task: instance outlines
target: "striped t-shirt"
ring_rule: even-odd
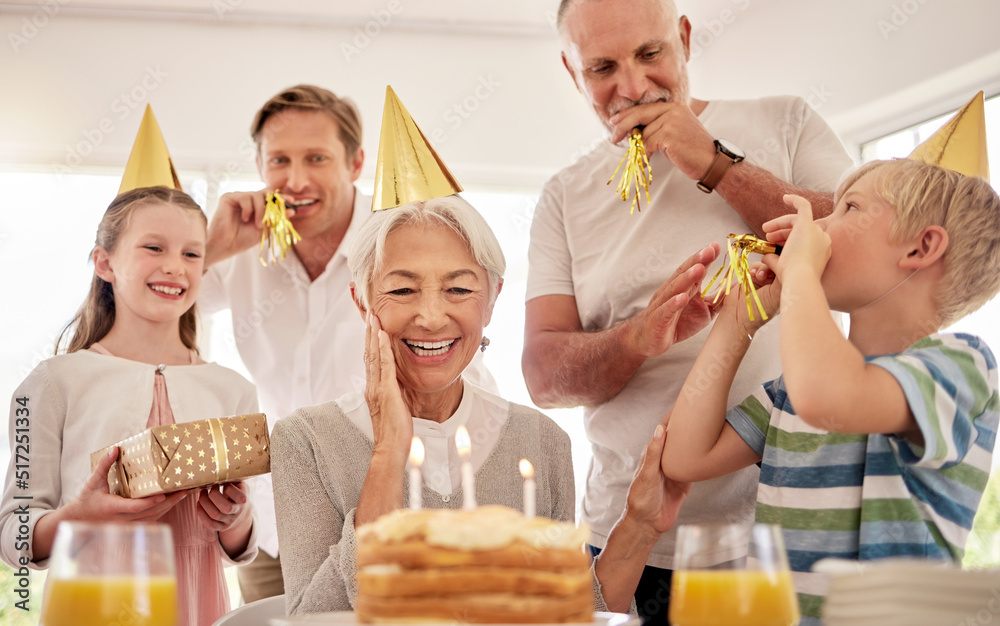
[[[781,526],[803,613],[803,625],[817,622],[826,588],[826,580],[821,575],[808,573],[815,562],[824,557],[868,560],[892,556],[908,556],[960,560],[989,473],[998,424],[997,366],[991,350],[977,337],[961,334],[936,334],[919,341],[900,354],[867,357],[866,362],[886,369],[900,384],[925,441],[923,449],[895,435],[833,433],[810,426],[795,415],[780,377],[766,384],[727,413],[727,421],[762,458],[755,520]]]

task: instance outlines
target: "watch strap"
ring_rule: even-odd
[[[730,166],[742,160],[742,155],[732,156],[717,140],[715,141],[716,153],[714,159],[707,171],[697,183],[697,187],[702,191],[706,193],[711,193],[717,185]]]

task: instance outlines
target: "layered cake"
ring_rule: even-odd
[[[544,518],[527,518],[518,511],[500,506],[486,506],[471,510],[398,510],[358,529],[357,565],[358,596],[355,608],[359,622],[404,621],[454,621],[474,623],[513,623],[592,622],[593,598],[590,560],[582,549],[590,531],[568,522],[557,522]]]

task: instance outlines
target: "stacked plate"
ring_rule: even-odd
[[[825,626],[963,626],[967,624],[981,626],[1000,626],[1000,570],[961,570],[955,565],[911,559],[887,559],[863,564],[852,562],[826,560],[819,562],[814,570],[832,574],[832,582],[823,610]]]

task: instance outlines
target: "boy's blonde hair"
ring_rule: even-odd
[[[898,217],[890,232],[890,241],[895,242],[916,236],[928,225],[941,225],[947,231],[949,240],[947,249],[943,258],[945,273],[935,300],[944,328],[978,309],[1000,291],[1000,197],[985,179],[961,174],[941,167],[907,159],[894,159],[867,163],[848,175],[841,183],[835,196],[839,199],[861,178],[869,174],[875,175],[874,188],[880,198],[895,208]]]

